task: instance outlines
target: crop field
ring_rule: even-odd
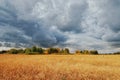
[[[120,55],[19,55],[1,54],[0,57],[0,80],[120,80]]]

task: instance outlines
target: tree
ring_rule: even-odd
[[[56,48],[58,54],[59,52],[60,54],[61,49],[60,51],[60,48]]]
[[[0,50],[0,54],[3,54],[8,52],[10,52],[6,50],[2,50],[1,52]]]
[[[37,52],[37,48],[38,47],[34,46],[31,48],[31,52]]]
[[[98,54],[98,51],[96,50],[92,50],[91,49],[90,54]]]
[[[76,53],[77,54],[81,54],[81,51],[80,50],[76,50],[75,54]]]
[[[83,50],[83,52],[81,53],[85,54],[89,54],[89,51],[87,50]]]
[[[24,50],[23,49],[19,49],[18,51],[17,49],[18,53],[24,53]]]
[[[31,53],[31,49],[30,48],[26,48],[25,51],[26,54],[30,54]]]
[[[10,49],[9,53],[13,54],[17,54],[18,52],[18,50],[14,49]]]
[[[116,53],[112,53],[116,55],[120,54],[120,52],[114,52]]]
[[[41,54],[43,54],[44,50],[41,48],[37,48],[37,52]]]
[[[64,53],[64,49],[62,49],[61,48],[60,53]]]
[[[49,48],[49,50],[48,48],[46,52],[49,54],[53,53],[52,52],[52,48]]]
[[[59,53],[60,51],[60,49],[58,48],[49,48],[48,51],[49,54],[55,53]]]
[[[68,48],[65,48],[64,51],[65,54],[69,54],[70,53]]]

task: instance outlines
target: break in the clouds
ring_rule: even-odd
[[[44,47],[68,47],[74,50],[75,49],[96,49],[100,51],[101,52],[107,52],[116,51],[120,50],[120,0],[11,0],[13,1],[7,0],[0,0],[0,42],[1,42],[0,46],[6,45],[1,43],[7,43],[6,46],[10,46],[10,43],[14,44],[17,46],[27,46],[38,45]]]

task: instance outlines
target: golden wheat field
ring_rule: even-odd
[[[4,54],[0,55],[0,80],[120,80],[120,55],[15,55]]]

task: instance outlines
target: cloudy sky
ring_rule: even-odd
[[[98,52],[110,52],[119,51],[120,49],[120,0],[11,0],[0,0],[0,42],[3,43],[14,43],[19,46],[21,44],[23,44],[27,46],[38,45],[44,47],[60,47],[62,48],[67,47],[71,49],[71,50],[78,49],[96,49],[100,51]],[[2,43],[0,46],[3,46]]]

